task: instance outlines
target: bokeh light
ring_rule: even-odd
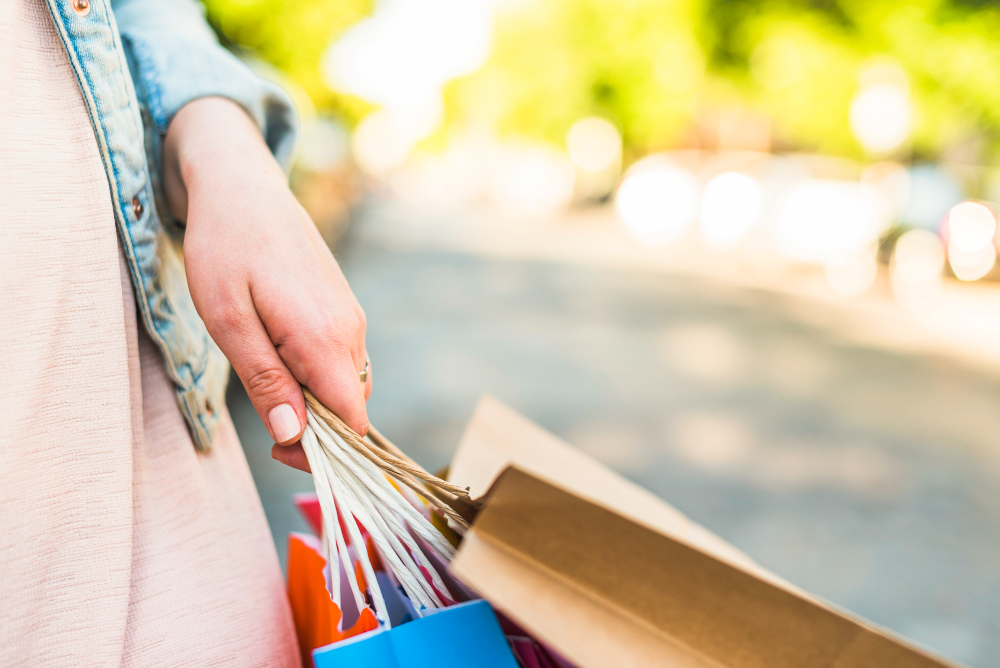
[[[722,249],[730,248],[738,244],[757,221],[760,216],[763,203],[763,193],[760,185],[753,177],[737,172],[726,172],[715,177],[708,182],[703,192],[700,216],[702,239],[711,247]]]
[[[379,0],[372,15],[353,26],[329,47],[323,58],[323,73],[331,88],[355,95],[375,104],[393,107],[408,107],[416,100],[435,96],[443,85],[452,78],[473,72],[482,65],[488,55],[492,25],[491,3],[486,0]]]
[[[888,153],[901,145],[909,136],[912,127],[913,111],[909,96],[907,76],[897,64],[888,62],[878,62],[868,67],[861,76],[861,85],[851,102],[850,115],[851,128],[864,148],[874,154]]]
[[[573,191],[573,169],[565,155],[557,149],[544,145],[522,144],[511,144],[503,147],[491,171],[489,189],[492,202],[510,214],[535,218],[556,214],[565,208],[571,200]]]
[[[997,253],[994,245],[989,243],[971,251],[960,248],[953,237],[948,246],[948,259],[950,267],[957,278],[964,281],[975,281],[987,275],[995,264]]]
[[[852,103],[850,114],[851,126],[862,145],[872,153],[886,153],[896,148],[908,137],[912,111],[906,90],[900,87],[889,84],[877,84],[860,90]]]
[[[620,163],[622,146],[620,134],[615,126],[604,118],[588,117],[578,121],[571,126],[566,137],[566,143],[569,159],[575,167],[586,172],[598,173],[617,167]]]
[[[785,198],[775,226],[775,234],[778,244],[789,257],[800,262],[825,262],[831,259],[844,257],[869,244],[881,233],[884,223],[879,217],[880,210],[878,196],[870,185],[847,181],[810,179],[801,182],[790,189]]]
[[[945,258],[944,248],[939,236],[926,230],[916,229],[905,233],[897,239],[890,267],[892,284],[897,298],[903,305],[912,308],[923,307],[933,302],[940,292]]]
[[[381,107],[383,115],[367,115],[357,130],[365,135],[355,146],[355,155],[363,169],[372,175],[383,175],[403,162],[419,140],[429,135],[443,119],[442,87],[453,78],[473,72],[483,64],[488,54],[492,27],[491,3],[486,0],[427,0],[417,3],[406,0],[379,0],[372,16],[362,20],[348,30],[325,51],[322,60],[323,78],[332,89],[353,95]]]
[[[415,140],[405,129],[399,121],[398,116],[386,110],[379,110],[369,114],[359,123],[352,138],[351,147],[356,162],[363,171],[372,176],[384,176],[402,164],[407,158]]]
[[[634,238],[647,245],[661,245],[677,240],[686,232],[696,217],[699,185],[697,179],[688,171],[654,158],[639,163],[626,175],[618,189],[615,202],[618,215]]]
[[[992,245],[997,228],[995,216],[986,206],[976,202],[964,202],[952,208],[948,217],[948,231],[949,247],[965,254],[975,253],[988,245]]]

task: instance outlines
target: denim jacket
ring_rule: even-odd
[[[241,105],[257,123],[274,155],[285,165],[290,160],[297,132],[297,120],[292,103],[280,87],[257,76],[217,42],[195,0],[45,0],[81,89],[104,162],[118,229],[133,283],[141,320],[164,357],[167,372],[175,386],[177,400],[199,450],[210,449],[224,403],[230,365],[210,337],[193,304],[186,281],[182,253],[183,225],[169,218],[162,188],[162,143],[171,119],[186,103],[204,96],[223,96]]]

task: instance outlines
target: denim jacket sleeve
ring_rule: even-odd
[[[146,138],[146,146],[155,195],[158,201],[161,219],[169,218],[161,189],[162,143],[172,118],[185,104],[201,97],[218,96],[230,99],[243,107],[256,123],[277,160],[287,169],[293,153],[297,134],[297,116],[291,100],[279,86],[259,76],[218,43],[214,34],[205,21],[203,6],[196,0],[111,0],[112,6],[140,106]]]
[[[183,265],[183,228],[168,218],[162,190],[162,143],[171,119],[184,105],[200,97],[221,96],[239,103],[255,121],[276,158],[286,167],[292,156],[297,132],[297,117],[290,99],[279,86],[258,76],[217,42],[196,0],[92,0],[80,11],[72,3],[46,0],[81,86],[105,164],[123,248],[136,291],[136,301],[148,334],[163,353],[166,371],[174,385],[178,405],[190,429],[196,448],[209,451],[223,414],[230,365],[208,333],[192,302]]]
[[[275,155],[286,163],[292,152],[297,121],[290,101],[279,87],[258,77],[217,43],[195,0],[90,0],[86,2],[44,0],[80,87],[106,173],[116,224],[133,283],[138,311],[150,338],[162,352],[166,372],[173,384],[178,405],[199,451],[209,450],[225,412],[225,393],[230,364],[212,340],[193,303],[187,284],[183,260],[183,229],[162,221],[161,147],[169,122],[184,104],[203,96],[224,96],[237,102],[253,117]]]

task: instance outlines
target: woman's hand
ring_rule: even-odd
[[[253,404],[276,443],[271,456],[297,469],[310,470],[299,441],[306,421],[302,384],[362,436],[369,430],[365,403],[372,388],[371,373],[363,385],[358,377],[366,362],[365,316],[330,251],[307,214],[288,189],[286,179],[249,116],[236,103],[220,98],[201,98],[184,106],[171,122],[164,146],[164,186],[172,213],[186,222],[184,253],[187,278],[194,303],[209,332],[233,366]]]

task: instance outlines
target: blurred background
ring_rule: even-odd
[[[447,464],[480,394],[492,394],[655,493],[791,582],[961,662],[980,668],[1000,667],[1000,274],[997,265],[1000,167],[1000,3],[984,0],[272,0],[206,0],[208,17],[224,43],[292,92],[303,116],[303,137],[291,183],[333,249],[367,314],[375,389],[369,407],[372,422],[431,470]],[[300,528],[287,495],[311,487],[310,478],[269,460],[270,441],[236,380],[229,401],[283,559],[287,531]]]

